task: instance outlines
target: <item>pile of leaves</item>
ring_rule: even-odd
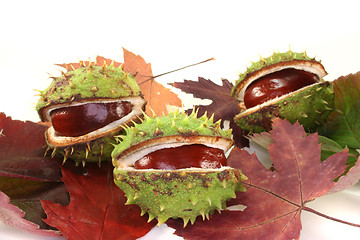
[[[268,151],[273,165],[271,169],[264,168],[255,154],[250,154],[241,148],[248,145],[248,139],[232,120],[237,111],[238,101],[230,95],[232,85],[228,80],[222,80],[222,85],[218,85],[211,81],[201,78],[196,81],[187,80],[172,85],[198,98],[213,100],[211,104],[206,106],[196,106],[200,113],[214,114],[215,120],[221,119],[229,122],[234,131],[235,146],[228,157],[228,166],[241,169],[248,178],[244,184],[247,188],[247,192],[237,194],[237,198],[230,201],[227,206],[245,205],[245,210],[229,210],[210,216],[210,221],[198,221],[184,228],[182,221],[170,219],[166,224],[176,229],[175,234],[190,239],[298,239],[301,231],[301,211],[309,211],[332,220],[360,227],[360,225],[346,222],[326,216],[306,206],[307,203],[330,192],[343,190],[357,182],[360,176],[360,163],[356,149],[360,149],[360,96],[360,73],[356,73],[335,80],[336,109],[325,126],[317,133],[307,134],[299,123],[292,124],[285,120],[275,119],[271,132],[251,136],[252,140],[262,144]],[[123,192],[114,184],[111,163],[102,164],[100,169],[97,164],[87,164],[85,168],[75,167],[71,160],[62,165],[62,160],[45,155],[46,145],[44,134],[47,126],[37,123],[14,120],[0,112],[0,221],[16,228],[45,236],[63,236],[68,239],[136,239],[143,236],[156,225],[156,219],[148,223],[146,216],[140,216],[140,209],[134,205],[125,205],[126,199]],[[167,111],[168,105],[181,106],[181,101],[176,94],[154,80],[150,64],[145,62],[143,58],[124,49],[124,58],[123,69],[134,75],[147,101],[147,113],[159,115]],[[99,56],[95,61],[99,66],[113,61]],[[121,63],[114,62],[116,67]]]

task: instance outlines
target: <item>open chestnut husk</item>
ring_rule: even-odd
[[[137,204],[141,210],[141,215],[148,213],[150,221],[156,217],[159,226],[170,218],[181,218],[186,226],[189,221],[193,224],[198,216],[202,216],[203,221],[216,211],[220,212],[226,208],[226,201],[236,197],[236,192],[246,190],[242,183],[246,178],[240,170],[227,166],[225,154],[233,144],[231,137],[231,130],[221,130],[219,121],[214,123],[213,118],[209,118],[205,115],[198,118],[195,110],[189,115],[182,112],[174,111],[165,116],[151,118],[146,115],[142,122],[126,129],[126,134],[120,136],[121,144],[117,145],[112,153],[114,169],[114,181],[124,192],[127,198],[127,204]]]
[[[266,58],[262,58],[250,66],[245,73],[241,74],[238,80],[232,90],[232,95],[238,99],[240,112],[234,117],[234,121],[243,129],[251,133],[253,133],[271,130],[272,119],[278,117],[285,119],[293,123],[297,121],[304,126],[307,131],[314,131],[318,127],[325,123],[329,114],[334,110],[334,91],[332,83],[322,79],[327,73],[321,63],[312,58],[308,57],[306,53],[297,53],[290,51],[283,53],[275,53],[271,56]]]
[[[52,148],[52,155],[60,154],[64,157],[64,162],[69,158],[73,159],[77,163],[93,162],[110,161],[113,148],[113,144],[117,143],[114,136],[119,134],[123,128],[123,124],[130,124],[141,116],[146,102],[143,97],[134,77],[130,74],[123,71],[121,67],[116,67],[112,64],[108,65],[98,66],[90,62],[87,66],[84,62],[80,62],[80,68],[69,70],[58,77],[52,77],[53,81],[48,88],[40,92],[40,98],[37,104],[36,108],[42,121],[51,123],[45,134],[46,140],[50,150]]]

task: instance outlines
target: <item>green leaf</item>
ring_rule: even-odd
[[[347,113],[337,113],[337,116],[332,119],[327,126],[325,134],[327,136],[335,141],[339,144],[344,147],[346,146],[350,148],[356,149],[360,149],[360,121],[357,119],[360,119],[360,99],[354,103],[349,110],[347,106]]]
[[[22,198],[28,197],[35,193],[37,193],[48,189],[59,184],[60,183],[48,181],[37,181],[26,179],[20,178],[4,177],[0,176],[0,191],[1,191],[7,194],[11,199]]]
[[[338,143],[331,139],[323,136],[319,136],[319,142],[321,145],[321,161],[323,161],[334,154],[343,150],[344,150],[344,148],[338,144]],[[348,165],[346,171],[340,176],[347,175],[351,167],[355,166],[359,156],[359,153],[354,149],[348,149],[349,153],[348,158],[346,162],[346,165]],[[336,178],[335,181],[339,181],[339,178]]]
[[[319,135],[319,142],[321,145],[321,160],[323,161],[330,156],[334,154],[343,150],[344,150],[344,147],[343,147],[333,140],[324,136]],[[349,149],[349,157],[346,164],[351,165],[351,166],[356,162],[359,155],[359,153],[354,149]]]
[[[328,122],[322,129],[319,129],[319,133],[333,140],[343,147],[347,147],[350,149],[360,149],[360,121],[357,119],[360,119],[360,72],[354,74],[350,74],[346,76],[341,77],[334,81],[335,101],[335,106],[336,110],[330,115]]]
[[[334,81],[335,103],[336,108],[341,111],[346,115],[349,113],[352,108],[360,98],[360,72],[358,72],[354,74],[348,74],[350,75],[340,77]]]

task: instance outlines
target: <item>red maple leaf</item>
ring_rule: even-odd
[[[24,122],[17,120],[12,120],[11,117],[7,117],[4,113],[0,113],[0,176],[16,177],[21,178],[25,178],[37,180],[56,181],[60,181],[60,170],[58,166],[60,162],[49,157],[44,157],[45,148],[46,144],[44,134],[47,127],[43,125],[34,123],[29,121]]]
[[[20,208],[25,213],[20,216],[25,218],[21,222],[23,225],[26,219],[44,230],[50,228],[41,220],[45,215],[40,203],[40,199],[49,199],[55,202],[66,204],[68,201],[68,196],[61,181],[61,171],[59,166],[63,160],[44,156],[46,149],[46,144],[44,134],[46,126],[28,121],[13,120],[0,112],[0,191],[7,195],[11,199],[11,203]],[[66,166],[69,166],[73,171],[75,168],[74,164],[67,163]],[[38,233],[39,229],[34,229],[33,233]],[[5,221],[6,225],[9,222]]]
[[[48,224],[60,230],[67,239],[81,240],[116,239],[135,239],[143,236],[155,226],[155,223],[147,223],[147,219],[140,216],[140,210],[136,205],[125,206],[126,198],[123,193],[115,184],[113,180],[112,167],[110,164],[103,164],[101,168],[93,164],[87,164],[88,173],[85,175],[79,175],[64,168],[62,169],[63,181],[70,195],[70,204],[66,206],[53,203],[49,201],[42,201],[43,207],[47,215],[47,219],[43,220]]]
[[[306,206],[306,203],[327,193],[329,189],[336,184],[333,180],[346,169],[347,151],[338,152],[322,162],[320,147],[317,134],[306,135],[304,129],[296,122],[293,126],[285,120],[276,119],[270,134],[274,141],[269,147],[269,151],[274,167],[274,171],[264,168],[255,155],[250,155],[247,151],[234,148],[228,159],[228,164],[233,167],[241,169],[248,179],[244,184],[249,191],[242,193],[238,193],[236,199],[230,202],[230,205],[237,205],[241,204],[246,206],[245,211],[226,211],[221,214],[214,214],[209,221],[198,221],[193,225],[183,229],[181,223],[174,221],[169,225],[176,228],[176,234],[189,239],[299,239],[301,227],[300,212],[305,210],[320,214]]]

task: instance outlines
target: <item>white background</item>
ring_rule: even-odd
[[[50,84],[49,73],[57,77],[61,73],[54,64],[76,62],[82,60],[94,59],[98,55],[122,62],[122,47],[142,56],[146,61],[151,62],[154,76],[180,67],[214,57],[216,60],[156,79],[162,83],[169,83],[185,79],[194,80],[199,76],[219,82],[222,77],[233,81],[237,79],[237,74],[241,72],[261,55],[265,57],[271,55],[273,51],[286,51],[290,48],[294,51],[307,51],[308,55],[321,59],[328,73],[325,80],[332,80],[342,75],[360,71],[360,30],[359,9],[356,1],[234,1],[107,1],[15,1],[0,1],[0,110],[15,119],[40,121],[34,109],[37,99],[35,89],[43,89]],[[333,216],[360,223],[360,190],[357,186],[349,190],[319,198],[309,205],[322,212]],[[360,230],[327,220],[308,213],[302,213],[303,227],[301,239],[338,239],[345,234],[350,234],[345,239],[359,239]],[[21,233],[0,225],[0,239],[43,239],[37,236]],[[162,228],[153,235],[161,239],[161,233],[167,231]]]

